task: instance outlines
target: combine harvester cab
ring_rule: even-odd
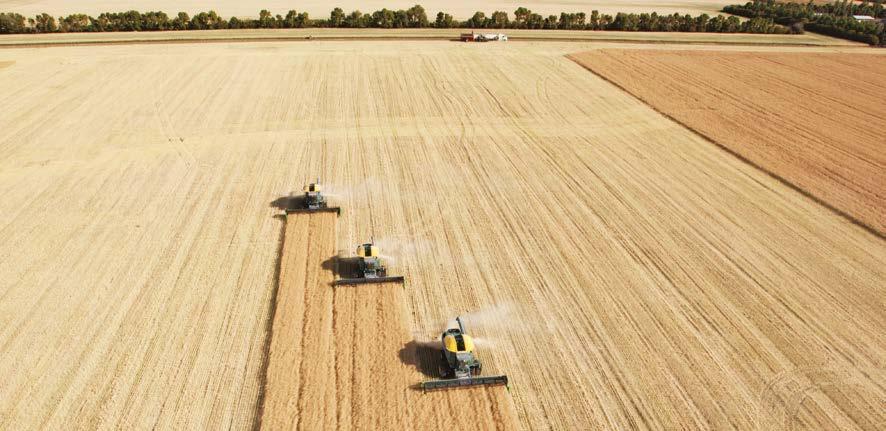
[[[405,280],[403,276],[387,276],[387,267],[380,256],[378,247],[372,242],[357,246],[356,253],[357,257],[352,259],[348,259],[350,268],[347,268],[348,277],[339,279],[333,282],[334,286],[345,285],[351,285],[396,282],[401,283]]]
[[[441,380],[426,381],[421,383],[421,389],[426,391],[432,390],[487,385],[508,385],[508,379],[507,375],[489,376],[480,376],[482,365],[475,355],[473,339],[466,334],[460,316],[456,320],[459,328],[448,328],[441,336],[442,350],[441,354],[443,362],[440,368]]]
[[[317,182],[305,185],[303,189],[303,195],[299,197],[291,199],[292,205],[285,210],[286,214],[302,213],[333,212],[340,216],[341,210],[339,207],[329,207],[327,197],[322,193],[322,189],[318,178]]]

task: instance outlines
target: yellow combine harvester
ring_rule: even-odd
[[[474,343],[472,338],[466,334],[460,317],[456,317],[458,328],[448,328],[441,336],[443,363],[440,368],[441,380],[426,381],[421,383],[421,389],[430,390],[485,385],[508,385],[508,379],[507,375],[491,376],[480,376],[482,365],[474,353]]]
[[[345,265],[339,264],[339,273],[344,272],[350,278],[342,278],[334,282],[334,285],[350,285],[374,283],[399,282],[404,282],[404,276],[387,276],[387,267],[384,262],[379,253],[379,248],[371,242],[357,246],[356,252],[357,258],[345,259]]]
[[[330,212],[334,212],[339,215],[341,211],[339,207],[329,207],[326,196],[322,192],[322,188],[318,179],[316,182],[305,185],[303,189],[303,195],[299,197],[295,197],[291,200],[292,206],[285,210],[286,214],[299,213]]]

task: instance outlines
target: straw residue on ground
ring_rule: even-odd
[[[425,394],[415,387],[421,380],[437,377],[436,372],[428,376],[427,361],[412,341],[403,285],[395,283],[332,287],[335,249],[336,215],[331,212],[288,215],[281,257],[280,278],[274,309],[267,368],[260,412],[262,429],[415,429],[430,430],[450,426],[479,429],[514,429],[518,426],[512,402],[503,387],[487,388],[482,387]],[[439,354],[439,344],[426,348]]]
[[[477,348],[487,373],[506,373],[521,429],[730,428],[878,429],[884,420],[886,257],[884,241],[659,114],[645,104],[563,56],[594,45],[553,43],[465,44],[442,42],[325,42],[115,46],[8,50],[2,56],[17,63],[0,73],[0,174],[0,413],[0,429],[89,428],[249,428],[254,426],[281,226],[271,203],[315,178],[356,192],[332,201],[344,209],[337,226],[336,254],[375,236],[396,259],[390,272],[407,276],[404,298],[409,339],[433,340],[452,316],[505,306],[505,316],[467,325],[469,332],[490,343]]]

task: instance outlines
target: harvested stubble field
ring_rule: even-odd
[[[75,47],[0,51],[0,61],[16,61],[0,75],[0,186],[0,428],[250,428],[255,422],[281,226],[270,203],[317,175],[329,183],[344,212],[337,225],[337,250],[349,250],[372,235],[394,259],[392,271],[406,276],[405,303],[409,333],[420,342],[437,337],[447,319],[468,311],[467,326],[480,340],[485,372],[509,374],[514,408],[522,429],[755,428],[877,429],[884,422],[886,253],[884,241],[692,133],[563,56],[593,47],[586,44],[491,44],[326,42],[314,44],[241,44]]]
[[[504,387],[484,387],[424,393],[417,388],[419,382],[437,377],[436,361],[422,356],[430,351],[439,354],[438,346],[429,344],[417,345],[412,338],[405,300],[406,293],[399,283],[339,287],[335,289],[333,310],[335,326],[331,335],[335,341],[335,372],[334,386],[337,396],[337,416],[328,421],[340,429],[381,430],[386,429],[435,430],[447,428],[493,430],[513,430],[519,427],[511,398]]]
[[[575,60],[620,86],[655,108],[772,173],[882,234],[886,234],[886,137],[883,123],[886,118],[886,56],[838,53],[763,53],[624,50],[597,50],[572,56]]]
[[[516,429],[517,423],[512,404],[503,387],[429,393],[425,394],[415,388],[416,383],[429,377],[422,374],[428,358],[418,358],[422,351],[412,341],[403,288],[397,283],[332,287],[335,250],[336,215],[329,213],[288,215],[281,256],[280,280],[275,302],[267,369],[260,409],[262,429],[325,429],[437,429],[449,427],[489,429]]]
[[[258,407],[262,415],[261,425],[267,429],[334,429],[336,415],[335,356],[333,330],[333,272],[327,262],[335,256],[336,213],[318,213],[307,215],[291,215],[287,217],[281,257],[279,283],[272,307],[273,325],[268,335],[269,346],[262,404]]]

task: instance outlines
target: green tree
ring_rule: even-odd
[[[533,29],[540,29],[544,27],[544,19],[541,15],[534,13],[530,13],[527,18],[526,23],[526,28]]]
[[[44,13],[36,16],[34,20],[34,30],[39,33],[47,33],[54,32],[58,31],[57,23],[55,18],[48,14]]]
[[[346,27],[353,28],[366,28],[366,21],[362,12],[357,10],[351,12],[346,18],[344,23]]]
[[[409,27],[416,28],[423,28],[428,27],[429,23],[427,15],[425,9],[420,5],[415,5],[406,11],[407,15],[407,19]]]
[[[372,27],[383,28],[393,28],[395,16],[393,11],[384,8],[381,10],[372,13]]]
[[[289,10],[283,21],[283,28],[297,28],[298,13],[294,10]]]
[[[531,12],[530,10],[524,7],[518,7],[514,13],[515,17],[514,22],[514,28],[526,28]]]
[[[64,32],[83,32],[89,30],[90,18],[84,14],[73,14],[59,19],[59,31]],[[0,33],[2,33],[1,29]]]
[[[601,29],[600,24],[600,15],[598,11],[596,10],[592,10],[588,25],[589,30],[599,30]]]
[[[172,21],[172,29],[177,30],[185,30],[189,28],[190,24],[190,17],[187,13],[183,12],[179,12],[176,17]]]
[[[407,11],[401,9],[394,12],[393,28],[404,28],[409,27],[409,23]]]
[[[734,33],[738,32],[741,28],[741,22],[739,18],[735,16],[729,16],[726,20],[723,27],[722,31],[728,33]]]
[[[0,34],[18,34],[27,32],[27,20],[25,16],[17,13],[0,13]]]
[[[436,17],[435,24],[434,26],[437,28],[451,28],[455,27],[452,16],[443,12],[439,12]]]
[[[337,28],[343,26],[345,18],[342,8],[335,7],[330,14],[329,25],[331,27]]]
[[[503,11],[496,11],[491,14],[488,27],[493,28],[502,29],[509,27],[509,18],[507,13]]]
[[[546,19],[545,17],[544,23],[542,28],[547,29],[556,29],[557,27],[558,20],[557,16],[553,15],[549,15]]]
[[[276,27],[276,20],[268,10],[260,10],[258,24],[259,28],[272,28]]]
[[[469,19],[465,23],[466,27],[473,28],[484,28],[486,23],[485,13],[478,11]]]

